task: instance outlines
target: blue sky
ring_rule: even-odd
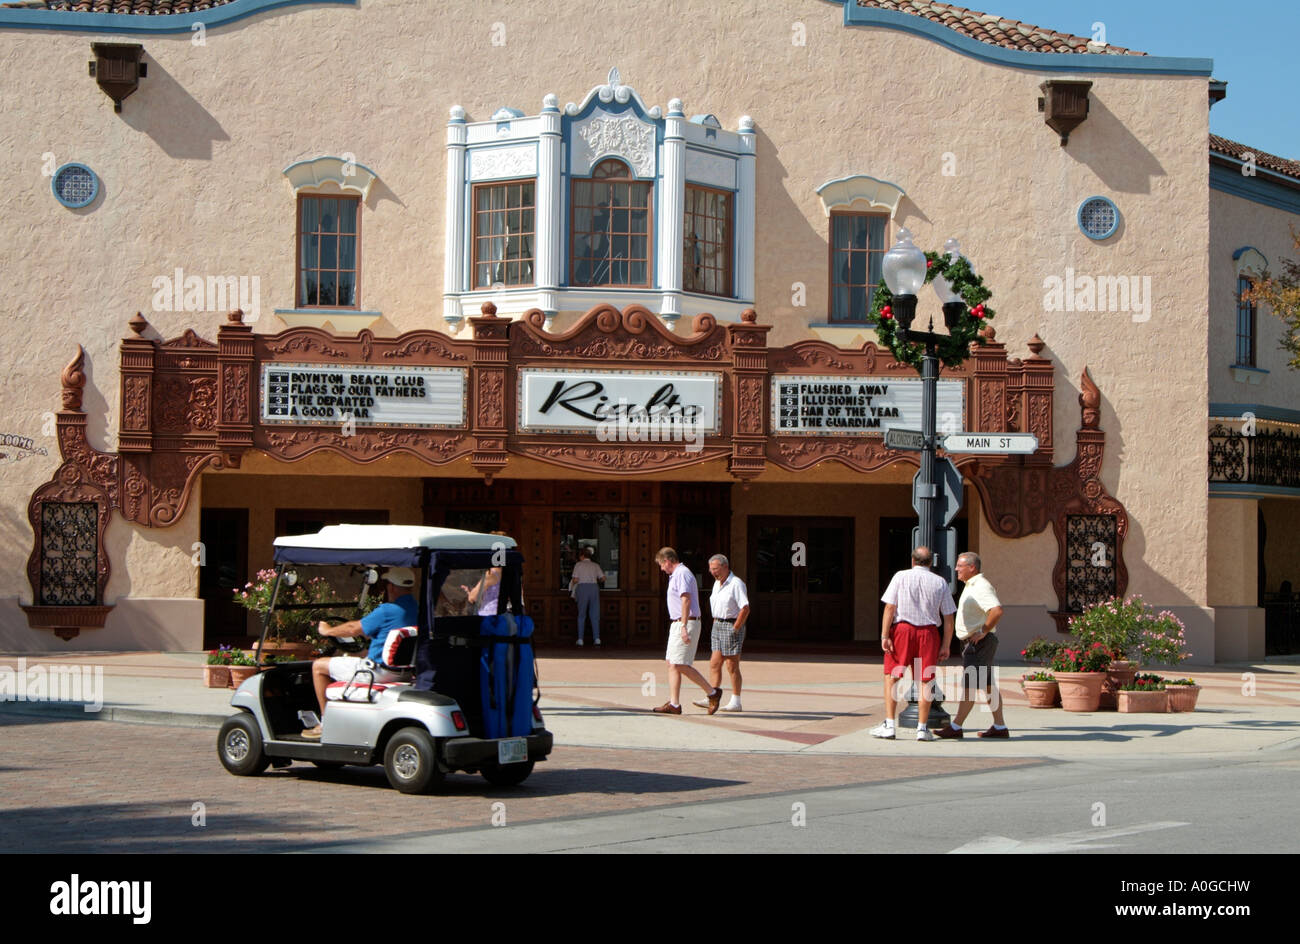
[[[1214,133],[1290,159],[1300,160],[1300,109],[1295,108],[1294,46],[1300,34],[1300,4],[1292,0],[1264,0],[1260,2],[1191,0],[953,0],[958,5],[1072,34],[1092,37],[1094,22],[1105,23],[1106,42],[1161,56],[1211,58],[1214,63],[1214,77],[1228,83],[1228,96],[1210,111],[1210,129]]]

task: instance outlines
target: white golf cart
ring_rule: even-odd
[[[310,609],[333,624],[359,617],[384,567],[408,567],[417,572],[418,625],[389,631],[382,662],[366,662],[353,678],[331,684],[319,741],[302,737],[319,710],[310,661],[268,664],[238,688],[230,704],[240,710],[223,724],[217,744],[221,763],[234,775],[257,775],[269,766],[284,767],[297,759],[325,767],[383,764],[390,783],[404,793],[421,793],[436,789],[449,771],[479,772],[494,786],[519,785],[552,750],[553,738],[543,725],[531,643],[532,622],[523,612],[520,597],[522,558],[513,539],[496,535],[429,527],[337,525],[309,535],[275,539],[276,584],[263,629],[263,643],[276,610]],[[460,615],[465,603],[459,586],[477,581],[492,567],[502,567],[497,616]],[[314,603],[284,603],[281,589],[315,576],[325,576],[341,599]],[[342,599],[344,585],[360,588],[355,599]]]

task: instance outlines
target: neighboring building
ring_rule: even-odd
[[[1297,379],[1275,351],[1279,321],[1237,310],[1237,277],[1286,254],[1300,186],[1295,164],[1259,155],[1256,176],[1241,175],[1242,147],[1213,138],[1206,176],[1209,103],[1224,94],[1208,59],[1159,58],[924,0],[676,5],[671,21],[642,6],[570,2],[492,13],[476,2],[140,2],[0,4],[0,28],[9,42],[1,204],[11,225],[3,433],[33,441],[6,461],[7,558],[0,587],[0,650],[198,648],[245,626],[228,594],[269,561],[272,536],[340,521],[436,524],[511,533],[530,561],[525,595],[546,643],[572,639],[573,606],[564,588],[578,544],[592,544],[609,577],[602,599],[604,640],[657,646],[662,634],[662,580],[651,556],[672,543],[697,572],[721,549],[751,585],[756,638],[797,642],[877,639],[882,588],[909,553],[915,454],[884,448],[886,427],[919,425],[917,376],[877,346],[867,318],[883,255],[904,225],[930,250],[954,235],[994,293],[996,335],[959,369],[943,371],[941,426],[1036,433],[1041,449],[1031,456],[965,456],[961,545],[978,550],[1005,604],[1008,645],[1051,632],[1083,604],[1129,591],[1182,616],[1198,662],[1264,655],[1263,594],[1300,581],[1300,553],[1279,543],[1300,524]],[[701,422],[703,441],[608,441],[589,414],[602,394]],[[1245,445],[1213,427],[1249,411],[1267,437]],[[1272,450],[1241,469],[1206,454],[1212,448]],[[1075,103],[1087,109],[1071,128],[1059,120]]]

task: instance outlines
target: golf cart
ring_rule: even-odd
[[[519,785],[552,750],[553,738],[543,725],[531,642],[532,620],[523,613],[520,594],[523,557],[510,537],[429,527],[336,525],[313,534],[275,539],[276,580],[259,647],[260,672],[241,684],[230,703],[240,711],[223,723],[217,744],[220,761],[234,775],[257,775],[271,765],[284,768],[297,759],[328,768],[382,763],[390,783],[404,793],[421,793],[436,789],[449,771],[479,772],[494,786]],[[314,724],[319,706],[313,684],[311,660],[263,665],[261,653],[276,610],[309,609],[333,624],[359,618],[374,603],[369,594],[385,567],[409,568],[415,571],[419,618],[416,625],[388,631],[382,663],[366,660],[352,678],[329,685],[319,741],[302,736]],[[461,615],[467,603],[458,588],[478,581],[491,567],[502,567],[496,616]],[[323,576],[337,592],[326,602],[294,603],[288,587]],[[356,599],[344,599],[345,586],[359,587]]]

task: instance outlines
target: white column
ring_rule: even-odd
[[[739,125],[741,152],[738,163],[738,186],[735,227],[736,266],[734,291],[737,300],[753,304],[755,292],[756,164],[756,138],[753,119],[749,116],[742,116]]]
[[[561,117],[556,96],[548,93],[544,98],[540,121],[536,196],[535,277],[538,294],[538,306],[550,320],[559,308],[559,288],[564,255],[561,236],[563,229],[563,214],[561,206],[561,160],[562,154]]]
[[[659,218],[656,223],[658,252],[658,279],[662,297],[660,317],[671,330],[683,313],[681,306],[685,181],[685,118],[680,98],[669,101],[662,152],[663,156],[659,200]]]
[[[444,318],[451,332],[455,333],[463,323],[461,295],[465,290],[465,260],[466,254],[465,209],[466,159],[467,128],[464,108],[458,105],[451,108],[447,132],[447,178],[444,253]]]

